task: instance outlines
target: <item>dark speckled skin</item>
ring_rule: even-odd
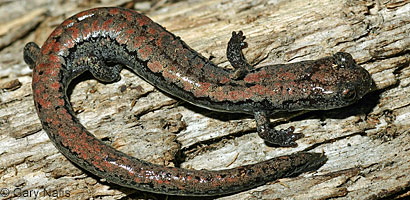
[[[369,73],[357,65],[349,54],[341,52],[321,59],[284,65],[278,65],[253,68],[247,62],[241,51],[246,45],[242,32],[234,33],[228,45],[227,56],[235,70],[228,70],[220,68],[190,48],[181,40],[145,16],[134,11],[120,8],[96,8],[79,13],[65,21],[55,29],[41,48],[33,43],[27,43],[24,52],[24,59],[33,69],[33,95],[38,114],[44,129],[58,149],[69,159],[88,171],[106,180],[123,186],[156,193],[196,196],[209,196],[233,193],[255,187],[278,178],[298,175],[303,172],[317,169],[327,161],[323,154],[303,152],[271,159],[263,162],[220,171],[192,170],[155,165],[129,156],[105,144],[96,138],[81,125],[76,117],[66,94],[66,90],[71,81],[80,74],[88,70],[99,80],[108,82],[119,80],[121,68],[125,66],[161,90],[199,106],[218,111],[249,113],[254,114],[257,121],[259,134],[268,142],[284,146],[294,146],[299,135],[293,133],[293,129],[277,131],[269,128],[269,115],[279,111],[330,109],[348,105],[356,101],[369,91],[371,80]]]

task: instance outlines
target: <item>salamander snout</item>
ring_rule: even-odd
[[[321,66],[320,70],[315,70],[316,73],[313,77],[320,74],[320,78],[315,79],[315,87],[312,87],[314,94],[307,97],[316,100],[310,106],[316,109],[323,109],[325,110],[343,107],[354,103],[360,99],[372,89],[373,85],[373,81],[369,72],[365,69],[357,64],[353,58],[349,53],[338,52],[329,59],[329,63],[319,65]],[[320,90],[316,89],[320,87]]]
[[[339,52],[335,54],[334,53],[335,63],[339,68],[339,72],[343,78],[340,79],[339,85],[341,89],[340,93],[341,97],[341,100],[345,101],[346,104],[350,104],[360,99],[370,91],[372,90],[373,85],[373,81],[369,72],[365,69],[357,64],[353,58],[349,53]]]

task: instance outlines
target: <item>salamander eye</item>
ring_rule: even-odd
[[[335,64],[340,68],[344,68],[352,66],[356,63],[355,62],[351,54],[343,52],[338,52],[333,55],[333,56],[335,59]]]
[[[342,98],[347,101],[351,101],[355,100],[356,96],[356,94],[357,94],[355,89],[345,89],[344,91],[343,89],[342,96],[343,94]]]

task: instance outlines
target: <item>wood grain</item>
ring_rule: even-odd
[[[247,116],[213,112],[195,107],[162,93],[127,70],[123,70],[121,81],[111,84],[101,84],[88,75],[80,77],[73,85],[71,100],[81,122],[95,135],[116,148],[136,157],[158,164],[198,169],[224,169],[265,160],[273,157],[307,149],[317,152],[324,152],[330,160],[316,172],[304,174],[295,178],[282,179],[254,189],[218,199],[372,199],[408,197],[410,185],[410,67],[410,1],[321,0],[313,1],[295,0],[291,1],[279,0],[236,1],[232,0],[184,1],[175,2],[169,1],[142,2],[134,4],[130,1],[107,1],[103,4],[98,4],[93,1],[81,4],[71,1],[64,4],[53,3],[43,0],[32,0],[30,5],[17,7],[13,1],[0,3],[1,18],[7,21],[0,21],[0,26],[16,22],[18,27],[10,26],[0,37],[0,44],[7,39],[6,45],[0,46],[0,85],[18,81],[22,85],[17,89],[1,88],[0,96],[0,189],[5,188],[12,192],[6,199],[23,195],[17,189],[39,195],[43,200],[53,195],[63,198],[78,199],[98,198],[103,199],[138,198],[145,199],[167,199],[164,195],[149,194],[112,185],[84,172],[59,153],[42,129],[33,105],[31,86],[31,72],[22,60],[22,48],[26,42],[33,41],[42,44],[53,29],[66,18],[77,12],[91,7],[121,5],[128,7],[144,8],[143,12],[170,31],[179,36],[190,46],[222,67],[230,67],[225,55],[226,47],[232,31],[242,30],[247,37],[248,47],[245,51],[247,59],[258,66],[275,63],[284,63],[319,58],[340,51],[351,53],[358,63],[371,73],[377,88],[355,105],[336,110],[283,114],[271,120],[279,124],[276,128],[296,127],[296,131],[305,133],[305,137],[298,141],[298,148],[276,148],[267,146],[257,135],[254,121],[251,116]],[[25,30],[18,38],[12,30]],[[178,197],[168,197],[168,199],[183,199]],[[34,20],[25,20],[31,15]]]

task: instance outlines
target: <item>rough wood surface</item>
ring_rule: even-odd
[[[158,164],[198,169],[223,169],[256,162],[305,149],[325,153],[330,160],[317,171],[294,178],[281,179],[260,187],[237,194],[218,198],[223,199],[391,199],[410,196],[410,50],[410,2],[405,0],[318,0],[314,1],[296,0],[235,0],[143,1],[84,1],[69,1],[62,5],[59,1],[32,0],[28,1],[0,1],[0,200],[26,196],[47,199],[54,197],[73,199],[97,198],[102,199],[190,199],[149,194],[108,184],[78,168],[57,151],[42,129],[33,105],[31,86],[31,71],[22,59],[22,48],[26,42],[33,41],[42,44],[54,28],[66,18],[82,10],[93,7],[118,5],[138,9],[180,37],[193,48],[223,67],[229,67],[225,54],[226,46],[232,31],[243,30],[246,35],[249,46],[245,51],[247,57],[253,64],[284,63],[323,57],[339,51],[350,52],[356,60],[372,74],[378,88],[356,104],[343,109],[288,114],[271,120],[279,123],[278,128],[295,126],[297,132],[303,132],[306,136],[298,141],[298,148],[274,148],[267,146],[257,137],[254,121],[251,116],[236,115],[212,112],[192,106],[165,95],[130,72],[123,69],[121,81],[107,85],[100,83],[88,76],[82,76],[73,86],[71,100],[80,120],[92,133],[114,147],[131,155]]]

